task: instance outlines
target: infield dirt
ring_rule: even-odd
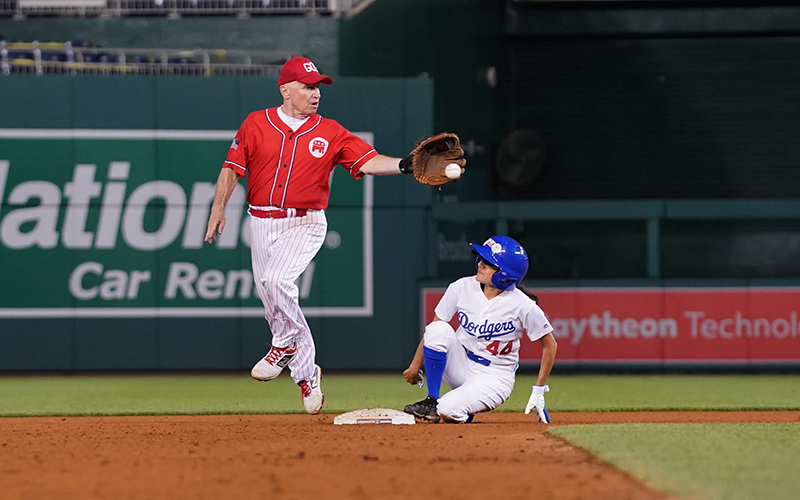
[[[539,498],[578,499],[663,499],[669,497],[633,479],[609,465],[547,433],[547,425],[536,423],[534,416],[517,413],[488,413],[478,415],[475,423],[464,425],[431,424],[401,425],[333,425],[334,415],[289,415],[74,417],[0,418],[0,496],[5,500],[54,498],[65,499],[237,499],[383,499],[387,500],[493,498],[506,500]],[[800,412],[709,412],[551,413],[555,425],[595,423],[656,422],[798,422]]]

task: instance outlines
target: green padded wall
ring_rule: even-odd
[[[0,285],[0,371],[245,369],[264,353],[271,336],[255,298],[218,300],[165,294],[174,264],[207,270],[250,269],[249,250],[241,239],[229,249],[186,244],[191,211],[206,209],[189,201],[191,192],[214,184],[234,132],[249,112],[280,104],[275,78],[46,77],[0,76],[0,260],[0,271],[6,277]],[[406,363],[419,341],[419,305],[417,281],[425,277],[425,215],[432,193],[405,175],[374,179],[372,226],[363,219],[366,181],[355,181],[338,172],[334,178],[328,226],[341,232],[341,242],[321,250],[308,297],[300,300],[305,306],[322,311],[308,316],[318,347],[318,361],[328,369],[399,369]],[[424,78],[337,78],[335,85],[323,88],[321,112],[356,132],[371,132],[377,150],[389,156],[404,156],[418,137],[432,133],[431,80]],[[77,171],[90,171],[104,193],[110,190],[113,162],[128,162],[124,205],[105,204],[98,193],[86,207],[84,227],[67,231],[67,214],[79,214],[82,206],[68,199],[69,185],[77,185]],[[157,234],[171,214],[186,218],[181,234],[148,250],[130,238],[131,231]],[[138,290],[117,295],[106,272],[151,273]],[[139,208],[144,215],[137,230],[132,195],[157,181],[172,194],[166,198],[152,197]],[[102,212],[116,213],[120,235],[100,246]],[[373,260],[371,313],[366,306],[367,271],[362,262]],[[57,238],[50,243],[48,221],[29,215],[33,209],[56,215],[51,224]],[[203,317],[204,309],[222,306],[234,311],[229,316]],[[93,235],[95,243],[78,243],[81,231]],[[157,308],[184,308],[185,314],[165,314]],[[198,140],[194,131],[213,131],[214,137]],[[93,263],[103,266],[103,271],[77,272]],[[178,135],[184,139],[153,138],[154,133]],[[373,246],[369,256],[362,240],[370,235]],[[238,307],[250,308],[249,315],[239,316]],[[362,308],[352,315],[342,308]],[[31,234],[46,235],[33,243]]]

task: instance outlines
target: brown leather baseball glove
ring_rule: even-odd
[[[455,133],[444,132],[422,140],[401,164],[401,171],[405,167],[410,169],[416,180],[423,184],[437,186],[453,182],[459,178],[465,171],[466,160],[458,137]],[[445,170],[448,165],[454,163],[462,169],[459,175],[451,178],[445,174]]]

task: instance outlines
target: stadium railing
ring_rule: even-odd
[[[0,16],[23,19],[29,16],[74,16],[85,17],[89,16],[104,17],[156,16],[176,17],[200,15],[218,15],[248,17],[254,15],[287,14],[298,15],[321,15],[344,16],[351,14],[363,5],[373,0],[0,0]]]
[[[0,74],[97,74],[120,75],[177,75],[200,76],[254,76],[277,75],[285,62],[290,58],[301,53],[294,51],[255,51],[212,49],[169,49],[84,47],[82,42],[37,42],[25,43],[0,41]]]

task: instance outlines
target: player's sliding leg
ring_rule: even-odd
[[[423,356],[425,368],[425,376],[428,384],[428,396],[423,400],[413,404],[405,406],[404,411],[418,418],[434,422],[438,422],[440,418],[437,409],[437,402],[440,392],[442,380],[447,360],[447,353],[435,350],[425,346],[423,348]]]
[[[464,365],[464,351],[456,339],[454,331],[450,325],[442,321],[435,321],[427,326],[424,335],[423,356],[425,368],[425,375],[428,387],[428,396],[423,400],[405,407],[404,410],[418,418],[438,423],[440,417],[437,405],[443,379],[452,388],[457,387],[463,383],[465,374]]]
[[[513,377],[505,377],[494,374],[472,375],[459,387],[450,391],[439,399],[438,410],[440,416],[445,422],[460,423],[470,422],[476,413],[494,410],[510,397],[514,384]]]
[[[423,350],[423,355],[425,370],[428,386],[428,397],[439,400],[441,385],[447,361],[447,352],[436,350],[424,345]]]

